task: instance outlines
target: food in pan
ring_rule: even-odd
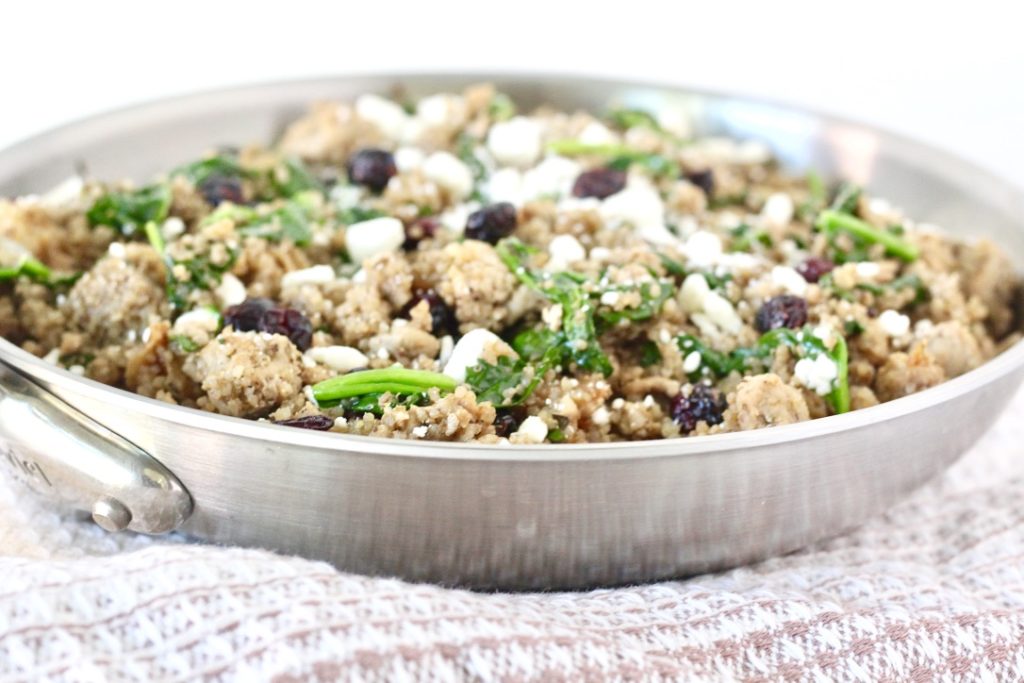
[[[520,444],[601,442],[701,435],[781,425],[861,409],[932,387],[980,365],[1019,339],[1014,308],[1021,280],[1007,257],[988,240],[958,241],[851,184],[786,174],[762,142],[693,136],[683,110],[611,108],[604,112],[520,111],[508,97],[485,85],[408,102],[367,94],[351,102],[317,104],[271,147],[220,148],[143,186],[74,178],[44,195],[0,201],[0,335],[75,373],[156,399],[217,413],[303,428],[382,437]]]

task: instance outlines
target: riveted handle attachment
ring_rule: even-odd
[[[164,466],[143,450],[80,412],[5,364],[0,363],[0,468],[6,465],[16,479],[42,495],[91,513],[96,524],[109,531],[131,530],[149,534],[168,533],[184,522],[192,512],[192,499],[179,480]]]

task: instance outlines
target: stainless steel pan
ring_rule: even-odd
[[[1018,386],[1024,372],[1024,345],[1019,344],[974,372],[919,394],[855,413],[760,431],[654,442],[505,448],[401,442],[318,433],[233,419],[164,404],[77,377],[0,340],[0,458],[13,477],[60,501],[90,511],[104,528],[159,533],[175,529],[208,541],[256,546],[328,560],[345,570],[478,587],[526,588],[575,587],[653,580],[732,566],[787,552],[861,523],[942,470],[986,430]],[[523,103],[600,109],[612,101],[653,108],[672,101],[691,108],[700,130],[765,140],[792,169],[812,167],[863,183],[920,217],[960,234],[987,234],[1024,261],[1024,198],[1015,188],[962,161],[907,139],[839,119],[745,99],[642,84],[559,77],[479,74],[468,76],[365,76],[265,85],[185,97],[120,111],[57,129],[0,153],[0,195],[37,192],[61,181],[82,161],[96,177],[148,177],[221,143],[267,141],[311,101],[403,87],[413,96],[489,79]]]

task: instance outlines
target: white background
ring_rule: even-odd
[[[644,78],[767,96],[879,124],[946,147],[1024,185],[1024,40],[1011,1],[956,3],[959,11],[945,10],[940,3],[829,3],[825,2],[685,3],[627,1],[583,3],[517,2],[309,2],[303,0],[275,3],[180,0],[176,2],[20,2],[6,4],[0,22],[0,71],[4,79],[0,110],[0,146],[82,115],[162,96],[232,84],[290,77],[387,70],[536,69]]]

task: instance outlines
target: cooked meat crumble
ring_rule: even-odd
[[[288,129],[279,146],[214,152],[141,186],[74,177],[46,195],[0,201],[0,335],[76,373],[157,399],[232,416],[367,436],[510,444],[574,443],[679,437],[772,427],[869,407],[921,391],[974,369],[1018,340],[1021,279],[1005,254],[987,240],[958,241],[849,183],[787,174],[760,141],[692,137],[685,111],[613,108],[599,115],[551,109],[517,112],[510,99],[486,84],[404,105],[369,93],[349,103],[319,103]]]

